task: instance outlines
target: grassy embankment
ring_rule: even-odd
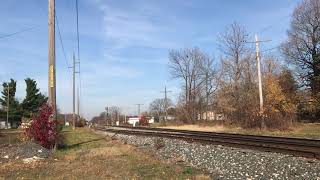
[[[96,134],[88,129],[77,129],[75,132],[70,129],[66,129],[62,132],[65,139],[66,148],[55,151],[51,158],[31,164],[23,164],[21,161],[4,164],[0,166],[0,178],[9,179],[181,179],[194,178],[207,179],[207,177],[197,170],[179,163],[172,163],[160,161],[150,153],[132,146],[123,144],[103,135]]]

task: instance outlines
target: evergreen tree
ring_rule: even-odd
[[[20,105],[18,101],[15,97],[16,89],[16,81],[15,81],[12,79],[10,79],[10,82],[4,82],[3,85],[2,96],[0,99],[0,103],[5,111],[8,107],[8,92],[9,94],[9,123],[13,124],[13,122],[15,122],[19,123],[21,120],[21,110]],[[2,119],[4,115],[6,118],[6,113],[2,113]]]
[[[42,105],[47,101],[47,97],[40,93],[39,89],[37,88],[37,84],[35,80],[28,78],[26,80],[25,78],[26,86],[26,96],[22,103],[23,115],[25,117],[30,118],[32,114],[37,112]]]

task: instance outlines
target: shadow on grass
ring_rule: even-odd
[[[81,145],[93,142],[96,142],[104,139],[106,138],[96,138],[98,139],[93,139],[91,140],[78,143],[69,145],[64,145],[59,148],[62,150],[68,150],[76,148],[79,148]]]

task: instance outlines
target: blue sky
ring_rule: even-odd
[[[117,105],[121,107],[124,112],[135,114],[137,109],[135,104],[144,103],[143,110],[147,109],[149,104],[152,100],[164,96],[160,93],[166,84],[169,90],[174,91],[168,96],[174,99],[179,93],[179,83],[171,79],[168,70],[168,50],[190,47],[198,47],[210,55],[219,57],[220,53],[217,47],[217,37],[227,26],[235,21],[246,27],[252,38],[254,33],[258,33],[261,39],[271,39],[272,41],[261,46],[262,49],[269,49],[278,45],[285,39],[292,11],[299,1],[295,0],[272,0],[266,1],[246,0],[125,0],[79,0],[80,40],[80,51],[82,74],[82,103],[81,107],[82,115],[89,118],[104,110],[105,106]],[[12,78],[18,81],[17,97],[21,101],[25,94],[25,87],[24,78],[29,77],[36,79],[42,92],[47,94],[47,53],[47,34],[47,0],[2,0],[0,8],[0,36],[8,34],[32,27],[34,29],[6,38],[0,39],[0,83]],[[75,0],[56,0],[56,9],[67,59],[67,63],[63,55],[57,32],[56,33],[57,92],[57,100],[59,109],[63,112],[72,112],[72,76],[67,64],[70,65],[73,51],[76,51]]]

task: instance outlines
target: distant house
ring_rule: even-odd
[[[0,119],[0,129],[5,129],[6,127],[6,120],[4,119]],[[10,123],[9,126],[10,128]]]
[[[130,116],[126,117],[129,119],[126,121],[129,125],[130,124],[134,126],[137,126],[138,125],[140,121],[143,116]],[[154,117],[145,117],[149,124],[151,124],[155,123],[155,121]]]
[[[139,123],[139,117],[138,116],[134,116],[132,117],[128,117],[127,123],[133,125],[133,126],[137,126]]]
[[[213,111],[206,111],[208,112],[204,112],[200,114],[198,114],[198,120],[202,120],[217,121],[221,121],[225,119],[224,115],[221,113],[217,113]]]
[[[58,114],[57,120],[58,118],[59,123],[64,124],[66,126],[71,126],[73,123],[73,114],[69,113],[70,114]],[[78,119],[77,116],[76,114],[76,119]]]
[[[9,120],[8,127],[9,129],[14,128],[18,128],[20,124],[20,122],[14,121],[10,121],[10,118]],[[0,129],[6,129],[6,119],[0,119]]]

